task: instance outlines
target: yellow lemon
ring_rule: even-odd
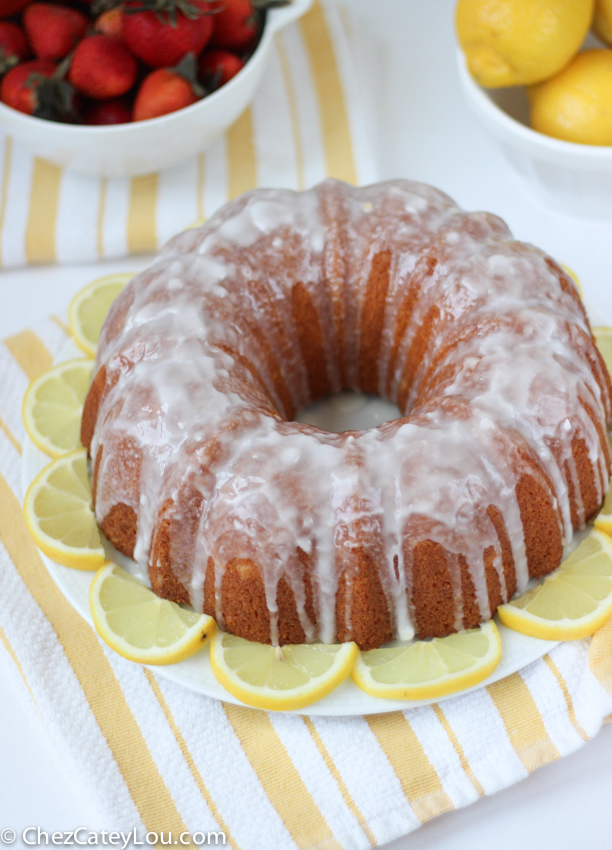
[[[612,145],[612,50],[601,50],[595,49],[582,52],[563,70],[551,79],[529,88],[528,92],[530,104],[530,123],[533,129],[546,135],[574,143],[604,146]]]
[[[333,645],[315,644],[293,645],[277,647],[252,642],[218,630],[212,639],[210,647],[210,658],[213,672],[220,683],[234,696],[248,705],[268,710],[286,711],[305,707],[327,695],[339,685],[349,674],[359,653],[357,645],[351,642]]]
[[[144,664],[161,665],[176,663],[192,655],[201,647],[216,628],[215,620],[208,615],[200,614],[170,601],[159,598],[155,593],[113,562],[108,562],[96,574],[90,587],[90,607],[95,628],[107,645],[128,660]]]
[[[577,52],[590,28],[595,0],[492,0],[458,0],[455,20],[458,39],[465,54],[469,70],[479,84],[488,87],[526,85],[542,81],[561,70]]]
[[[550,640],[571,640],[589,636],[599,629],[612,615],[612,540],[600,531],[592,530],[590,534],[570,556],[560,566],[543,581],[517,598],[499,607],[498,612],[501,622],[509,628],[532,637]]]
[[[593,28],[596,35],[609,45],[612,45],[612,0],[596,0],[595,5],[595,12],[593,24]]]
[[[431,640],[419,640],[403,646],[387,647],[361,652],[351,674],[353,680],[358,687],[373,696],[392,699],[434,699],[465,689],[479,683],[492,673],[501,659],[501,641],[495,623],[491,620],[478,628]]]

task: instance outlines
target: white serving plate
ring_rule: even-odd
[[[436,703],[455,695],[427,700],[389,700],[373,697],[360,690],[349,678],[333,692],[313,705],[290,713],[326,716],[349,716],[382,713]],[[239,705],[243,704],[224,689],[215,678],[210,665],[207,644],[192,657],[173,665],[150,667],[157,674],[201,694]],[[502,660],[496,669],[486,680],[460,693],[477,690],[506,677],[540,658],[557,645],[557,641],[545,641],[524,636],[505,627],[496,619],[502,642]],[[89,588],[95,573],[71,569],[55,563],[41,552],[41,556],[53,580],[72,607],[93,627],[89,604]],[[26,437],[24,442],[22,464],[22,484],[24,494],[33,479],[51,460]],[[112,545],[105,541],[108,557],[143,580],[134,562],[117,552]],[[55,362],[84,356],[72,340],[67,340]]]

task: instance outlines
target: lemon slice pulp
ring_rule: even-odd
[[[212,669],[219,682],[233,695],[244,703],[261,709],[285,711],[305,707],[330,693],[348,676],[359,653],[357,645],[351,642],[331,645],[317,644],[289,645],[277,647],[252,642],[218,630],[211,641],[210,656]]]
[[[98,569],[103,563],[105,558],[92,505],[92,495],[88,475],[86,450],[81,449],[60,457],[43,469],[29,487],[24,500],[24,513],[27,525],[38,547],[51,559],[66,566],[84,570]]]
[[[129,272],[108,275],[95,280],[79,292],[73,299],[69,307],[68,314],[70,331],[77,345],[90,357],[95,357],[101,329],[105,318],[113,302],[130,280],[134,277],[134,273]]]
[[[128,660],[149,665],[165,665],[178,662],[194,654],[205,642],[215,629],[215,622],[212,617],[194,612],[173,602],[159,598],[154,592],[113,562],[108,562],[96,574],[90,587],[90,607],[95,628],[107,645]]]
[[[499,607],[498,613],[503,624],[512,629],[532,637],[553,640],[570,640],[585,637],[594,633],[612,616],[612,540],[597,530],[593,530],[574,552],[550,575],[540,584],[526,592],[516,599]]]
[[[61,363],[34,379],[25,394],[22,409],[23,420],[28,435],[39,448],[51,457],[56,458],[80,447],[80,431],[83,403],[92,380],[93,362],[89,359],[76,359]]]
[[[497,667],[501,658],[501,641],[495,624],[492,620],[478,628],[430,640],[420,640],[403,646],[387,647],[361,652],[352,672],[352,679],[359,688],[373,696],[391,699],[434,699],[472,686],[482,681]]]

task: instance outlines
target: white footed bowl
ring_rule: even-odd
[[[35,155],[62,167],[86,174],[102,177],[136,176],[170,168],[203,150],[232,124],[251,102],[264,72],[270,53],[274,34],[303,15],[310,7],[312,0],[294,0],[289,6],[270,10],[257,48],[242,70],[231,80],[217,91],[188,107],[161,117],[144,121],[110,126],[87,126],[64,124],[31,117],[0,103],[0,125],[4,132],[26,147]]]
[[[479,86],[469,73],[463,53],[458,51],[459,78],[469,106],[491,136],[496,140],[508,161],[522,176],[535,196],[547,205],[576,216],[595,218],[612,218],[612,147],[584,145],[559,140],[534,131],[528,125],[528,103],[524,88],[486,89]]]

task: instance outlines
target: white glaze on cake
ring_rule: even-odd
[[[504,516],[520,591],[528,580],[523,529],[515,486],[522,472],[535,475],[555,506],[564,540],[571,539],[572,525],[565,469],[569,469],[580,523],[585,519],[571,445],[576,435],[585,440],[600,499],[607,486],[607,470],[597,426],[604,433],[611,410],[606,381],[592,355],[590,330],[580,303],[563,289],[546,256],[534,247],[515,242],[504,223],[493,215],[462,212],[446,195],[420,184],[400,180],[358,190],[330,181],[306,193],[259,189],[226,206],[204,226],[172,239],[151,268],[137,277],[115,304],[102,333],[95,369],[105,364],[109,389],[102,399],[91,452],[104,449],[97,480],[96,513],[100,523],[117,502],[133,508],[139,520],[135,560],[146,566],[160,508],[169,501],[180,518],[185,492],[200,491],[204,505],[192,551],[175,553],[177,578],[189,588],[193,607],[201,611],[206,564],[214,559],[218,623],[224,626],[219,593],[225,565],[234,558],[249,558],[261,567],[271,619],[271,641],[277,642],[276,607],[278,580],[288,579],[307,639],[332,642],[336,634],[335,603],[338,578],[365,533],[370,541],[397,636],[408,640],[414,632],[411,607],[412,553],[419,540],[431,540],[445,546],[457,602],[455,628],[462,628],[460,555],[467,559],[482,619],[490,616],[482,553],[493,546],[503,599],[507,598],[499,538],[486,511],[491,504]],[[280,367],[295,412],[313,401],[291,309],[291,290],[297,282],[309,288],[322,329],[330,390],[358,389],[363,304],[374,256],[389,250],[391,264],[378,357],[378,392],[396,402],[401,397],[403,368],[419,329],[434,318],[438,326],[421,358],[404,405],[404,417],[366,431],[331,433],[293,421],[269,369],[268,345]],[[309,621],[297,546],[313,556],[318,628]],[[407,326],[398,338],[398,321],[409,287],[418,281],[421,289]],[[140,468],[139,483],[126,483],[123,463],[127,448]],[[539,458],[539,471],[524,460],[525,453]],[[122,331],[116,334],[113,319],[125,313]]]

